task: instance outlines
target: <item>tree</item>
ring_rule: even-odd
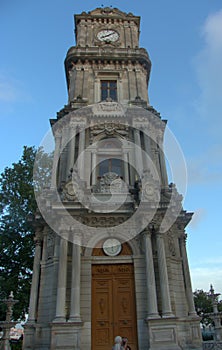
[[[197,313],[201,318],[201,323],[205,324],[209,324],[211,320],[210,321],[209,317],[203,316],[206,314],[212,312],[212,301],[209,296],[209,293],[202,290],[196,290],[194,293],[194,298],[195,308]]]
[[[20,301],[16,304],[15,303],[13,316],[15,320],[24,317],[28,310],[29,295],[31,280],[34,249],[33,237],[34,231],[32,224],[28,218],[33,216],[37,207],[34,193],[33,182],[33,168],[37,152],[36,147],[26,147],[25,145],[21,159],[17,163],[13,163],[11,167],[6,167],[4,171],[0,176],[0,272],[1,276],[0,293],[2,299],[2,294],[7,298],[11,290],[14,292],[14,298]],[[44,153],[43,150],[38,150],[38,158],[46,160],[50,163],[53,156]],[[49,178],[49,172],[44,167],[43,176],[45,179]],[[0,309],[0,314],[4,320],[4,315]],[[41,153],[44,157],[40,157]],[[3,309],[2,303],[0,306]]]
[[[197,290],[192,294],[194,294],[194,298],[195,308],[197,313],[201,318],[201,323],[205,325],[211,324],[213,323],[212,319],[208,316],[205,314],[211,313],[213,312],[213,308],[212,299],[210,293],[211,292],[206,292],[202,290]],[[218,301],[218,311],[222,311],[222,301]]]

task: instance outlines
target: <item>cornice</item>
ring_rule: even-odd
[[[73,67],[79,60],[84,64],[85,60],[87,64],[92,63],[96,64],[99,61],[106,60],[118,62],[122,64],[123,62],[128,63],[128,61],[135,62],[139,63],[145,67],[148,72],[150,72],[151,66],[151,62],[149,56],[147,52],[144,48],[123,48],[113,47],[109,45],[105,47],[86,47],[74,46],[69,49],[66,56],[65,62],[66,70],[68,71],[73,68]]]
[[[98,21],[102,18],[109,20],[130,21],[131,21],[135,22],[138,27],[140,26],[140,18],[139,16],[135,16],[131,13],[127,13],[120,10],[117,8],[105,7],[103,8],[97,8],[91,11],[87,12],[82,12],[81,14],[77,14],[74,16],[75,22],[75,26],[77,26],[80,21],[83,20],[98,20]]]

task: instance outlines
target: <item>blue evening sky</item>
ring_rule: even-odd
[[[69,47],[75,45],[73,14],[91,10],[102,5],[117,7],[122,10],[141,16],[141,28],[140,45],[148,50],[152,63],[151,79],[149,85],[150,102],[161,114],[162,118],[168,120],[168,127],[176,137],[183,151],[187,163],[188,179],[187,193],[184,199],[184,208],[195,213],[192,223],[187,227],[188,239],[187,245],[193,285],[193,289],[209,290],[210,282],[214,285],[216,292],[222,293],[222,234],[221,230],[222,166],[221,162],[222,148],[222,7],[221,0],[139,0],[135,1],[87,0],[80,1],[70,0],[9,0],[0,2],[0,22],[1,44],[0,69],[0,111],[1,131],[0,146],[1,152],[0,171],[20,158],[23,146],[39,145],[44,135],[49,130],[49,118],[54,118],[56,114],[67,102],[67,96],[64,66],[64,58]]]

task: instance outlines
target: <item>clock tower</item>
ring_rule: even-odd
[[[139,46],[140,17],[125,13],[115,8],[99,8],[75,16],[75,29],[76,45],[68,50],[65,61],[68,96],[68,104],[50,121],[55,144],[50,187],[46,188],[38,179],[40,157],[36,160],[35,181],[39,184],[36,196],[38,207],[33,223],[36,229],[35,240],[36,244],[30,300],[29,318],[26,327],[23,349],[48,350],[70,349],[87,350],[111,350],[115,336],[127,337],[132,350],[180,350],[201,349],[201,339],[199,321],[195,311],[186,250],[186,235],[185,228],[193,216],[182,208],[182,196],[178,193],[174,184],[168,182],[163,145],[163,139],[166,122],[149,103],[148,88],[151,64],[147,51]]]

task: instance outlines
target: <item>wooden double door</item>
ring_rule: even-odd
[[[118,335],[127,337],[132,350],[137,350],[137,331],[135,294],[134,275],[133,264],[104,264],[102,265],[93,265],[92,268],[92,350],[111,350],[114,343],[114,338]]]

